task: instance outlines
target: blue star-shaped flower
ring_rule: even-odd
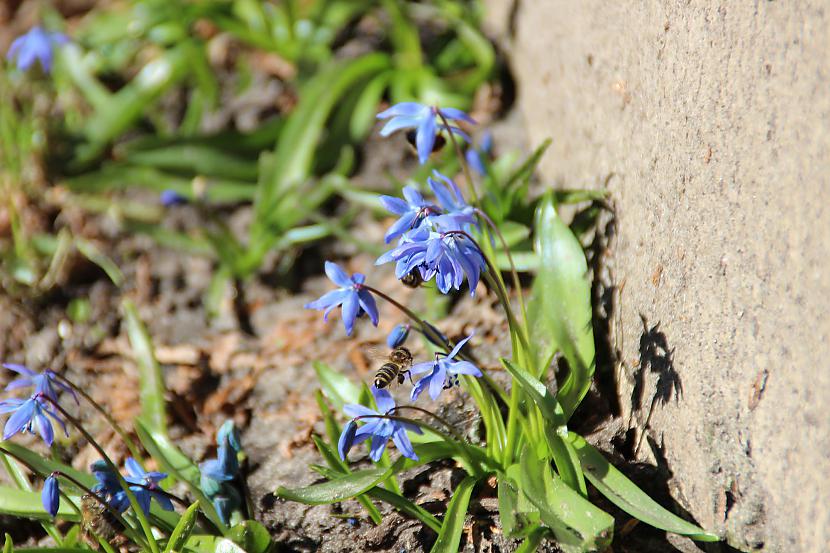
[[[473,363],[461,360],[457,361],[453,359],[465,344],[472,338],[472,334],[457,343],[451,352],[446,357],[438,357],[433,361],[415,364],[410,370],[414,374],[429,372],[431,373],[420,379],[413,388],[411,395],[413,402],[428,387],[430,396],[434,401],[440,395],[441,391],[451,383],[450,378],[460,375],[467,375],[481,377],[482,373]]]
[[[146,472],[134,458],[130,457],[125,462],[125,466],[127,473],[125,480],[130,484],[130,488],[143,512],[148,515],[150,508],[151,500],[155,499],[163,510],[173,511],[173,505],[169,497],[164,494],[158,483],[167,477],[166,473],[152,471]]]
[[[438,207],[427,202],[414,186],[407,186],[402,190],[405,200],[385,195],[380,196],[381,203],[387,210],[399,216],[398,220],[390,226],[385,235],[385,242],[388,243],[415,227],[429,214],[441,212]]]
[[[54,388],[56,386],[61,389],[70,393],[78,404],[78,398],[74,390],[64,383],[57,379],[56,374],[50,370],[46,370],[41,373],[37,373],[20,364],[8,363],[4,363],[2,366],[21,375],[21,377],[14,380],[7,385],[5,389],[6,391],[32,386],[34,387],[34,394],[41,394],[51,399],[52,401],[57,402],[57,394]]]
[[[324,320],[326,320],[331,310],[338,306],[342,306],[342,318],[347,335],[351,335],[355,319],[362,312],[367,313],[375,327],[378,323],[378,310],[373,296],[362,286],[365,280],[365,276],[357,272],[351,277],[336,264],[326,260],[325,271],[329,279],[341,288],[327,293],[318,299],[305,305],[307,309],[324,310]]]
[[[47,31],[36,25],[28,32],[13,41],[6,56],[8,60],[16,59],[16,65],[19,70],[26,71],[38,60],[44,72],[49,73],[52,67],[54,48],[59,45],[65,44],[69,39],[61,33]]]
[[[347,453],[353,446],[371,438],[370,457],[375,462],[379,461],[385,449],[390,437],[402,455],[414,460],[418,459],[406,431],[410,430],[418,434],[422,434],[422,430],[417,426],[410,423],[382,418],[383,415],[393,415],[396,405],[390,393],[386,390],[373,387],[372,391],[379,411],[375,411],[362,405],[351,404],[344,406],[344,412],[353,419],[345,426],[338,443],[338,451],[342,460],[346,460]],[[367,423],[358,429],[355,422],[359,419],[363,420]]]
[[[475,209],[467,203],[456,183],[435,169],[433,173],[434,177],[428,177],[427,182],[435,195],[444,211],[444,216],[433,219],[446,230],[467,230],[470,225],[476,224]]]
[[[48,402],[41,393],[36,393],[27,399],[11,398],[0,402],[0,414],[7,413],[13,413],[6,422],[3,434],[3,441],[18,433],[25,432],[33,434],[39,434],[47,446],[51,446],[54,440],[54,430],[52,424],[52,420],[56,421],[63,429],[67,437],[68,432],[65,424],[58,415],[48,406]]]
[[[129,499],[120,484],[116,475],[104,460],[100,460],[93,462],[90,466],[90,471],[98,482],[91,490],[104,499],[113,509],[122,514],[129,506]]]
[[[439,125],[436,120],[440,114],[448,123],[462,121],[475,124],[474,120],[461,110],[453,108],[440,108],[413,102],[403,102],[395,105],[377,115],[377,119],[390,119],[379,133],[384,137],[396,131],[404,129],[416,129],[416,147],[420,163],[425,164],[433,149],[437,130],[446,130],[462,137],[465,141],[470,142],[470,137],[458,127],[451,124],[446,126],[442,121]]]

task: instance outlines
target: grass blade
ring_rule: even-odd
[[[477,478],[468,475],[458,486],[453,493],[437,539],[430,553],[456,553],[459,549],[460,540],[469,503],[474,486],[477,482]]]
[[[166,436],[167,429],[166,422],[165,388],[160,367],[155,357],[153,347],[150,336],[140,318],[133,302],[129,300],[124,300],[122,306],[126,320],[128,333],[134,357],[139,370],[140,384],[141,419],[155,432]]]

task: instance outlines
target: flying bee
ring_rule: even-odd
[[[446,143],[446,139],[441,134],[437,134],[431,151],[433,153],[438,151],[442,149]],[[416,141],[417,131],[415,130],[411,130],[406,133],[406,138],[408,142],[411,146],[417,150],[417,145]]]
[[[401,283],[408,287],[413,288],[418,288],[423,282],[422,276],[418,267],[414,267],[409,273],[405,275],[400,279]]]
[[[402,384],[409,373],[413,363],[413,357],[410,351],[406,347],[400,346],[393,349],[388,355],[388,359],[380,368],[377,372],[374,379],[374,386],[379,389],[387,387],[393,380],[397,379],[398,383]]]
[[[96,535],[114,547],[119,548],[127,542],[128,538],[122,533],[123,527],[112,511],[103,504],[94,494],[84,494],[81,499],[81,534],[84,541],[96,550],[101,549]],[[109,498],[103,498],[105,502]]]

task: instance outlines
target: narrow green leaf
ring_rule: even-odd
[[[196,502],[189,507],[181,517],[169,538],[163,553],[170,553],[180,551],[189,538],[195,527],[200,503]]]
[[[247,553],[266,553],[271,549],[272,545],[270,534],[261,524],[253,520],[246,520],[236,525],[230,529],[227,537],[237,544]]]
[[[139,372],[140,388],[141,418],[154,433],[166,435],[166,419],[165,388],[160,367],[155,357],[151,339],[140,317],[134,304],[131,300],[125,299],[122,304],[127,326],[127,330],[133,353]]]
[[[720,541],[717,535],[707,532],[698,526],[684,520],[659,505],[617,469],[595,448],[577,434],[570,433],[569,438],[585,472],[586,477],[603,495],[620,508],[637,519],[657,528],[685,536],[698,541]]]
[[[276,495],[282,498],[310,505],[317,505],[328,504],[349,499],[363,493],[388,477],[392,470],[381,467],[359,470],[336,479],[302,488],[291,489],[281,486],[275,491]]]
[[[51,515],[44,510],[40,493],[35,491],[27,491],[0,485],[0,513],[11,516],[46,521],[52,521]],[[62,497],[58,513],[59,518],[75,522],[80,521],[77,512],[68,505]],[[73,498],[74,502],[79,503],[79,498]]]
[[[13,553],[14,549],[13,542],[11,536],[7,533],[4,534],[5,539],[3,549],[3,553]]]
[[[376,486],[370,489],[366,494],[371,497],[389,504],[403,514],[411,516],[419,520],[436,532],[440,532],[441,526],[440,521],[427,511],[406,498],[390,491]]]
[[[568,431],[563,410],[560,404],[543,383],[522,368],[514,365],[506,359],[501,359],[502,363],[514,379],[531,398],[540,410],[546,423],[544,429],[546,440],[560,476],[566,484],[583,495],[587,497],[587,490],[579,463],[565,439]]]
[[[517,549],[515,553],[535,553],[538,549],[542,541],[546,538],[550,531],[544,527],[538,527],[527,537]]]
[[[116,286],[121,286],[124,280],[124,277],[118,266],[92,242],[76,236],[75,239],[75,244],[81,254],[102,269]]]
[[[595,362],[595,350],[592,325],[592,312],[590,300],[590,283],[587,277],[587,265],[581,245],[568,227],[559,217],[550,197],[546,197],[539,205],[536,216],[536,250],[541,264],[535,280],[528,315],[532,341],[540,346],[535,353],[538,374],[542,374],[546,368],[540,365],[557,349],[561,351],[568,363],[569,372],[559,392],[559,400],[568,419],[589,389]]]
[[[4,449],[10,452],[11,456],[22,459],[27,465],[32,467],[41,477],[45,477],[55,471],[62,472],[76,479],[83,484],[89,487],[94,486],[96,482],[95,478],[90,474],[79,471],[68,465],[49,459],[14,442],[7,441],[0,444],[0,450]]]
[[[437,539],[430,553],[454,553],[458,552],[466,514],[473,489],[478,479],[472,476],[467,476],[454,490]]]
[[[318,436],[312,436],[313,440],[321,455],[335,475],[325,475],[331,479],[336,478],[341,475],[351,473],[350,469],[346,463],[340,459],[338,454]],[[369,516],[375,524],[379,524],[383,521],[381,514],[375,505],[364,494],[356,498],[367,511]]]
[[[317,360],[313,365],[324,394],[333,404],[338,411],[342,410],[344,405],[349,404],[360,404],[360,388],[354,384],[347,378],[333,369],[328,365]]]
[[[525,448],[521,460],[521,490],[534,506],[538,508],[542,522],[553,531],[559,545],[565,552],[602,551],[611,543],[614,522],[613,518],[573,490],[552,473],[547,461],[537,459],[531,448]]]

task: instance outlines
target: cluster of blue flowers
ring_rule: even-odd
[[[160,486],[159,482],[167,477],[166,473],[151,471],[145,471],[137,461],[131,457],[125,461],[126,476],[124,478],[144,514],[149,514],[152,500],[156,501],[163,510],[173,511],[173,505],[170,499]],[[100,460],[90,464],[90,471],[96,479],[98,483],[90,490],[97,495],[101,501],[105,503],[116,512],[121,513],[125,512],[130,506],[129,500],[116,475],[105,461]],[[58,478],[54,473],[46,479],[42,492],[42,502],[45,510],[50,513],[53,517],[57,515],[60,495]]]
[[[238,455],[242,450],[238,432],[232,421],[228,420],[218,430],[216,439],[217,445],[217,457],[206,461],[200,464],[200,487],[203,493],[212,501],[219,516],[224,524],[228,524],[232,513],[242,505],[242,499],[235,482],[239,474],[239,466]]]
[[[37,373],[19,364],[6,363],[1,366],[22,375],[8,384],[6,390],[11,390],[29,387],[34,387],[33,392],[27,399],[13,398],[0,401],[0,414],[12,413],[5,425],[3,433],[3,441],[18,433],[29,433],[39,435],[47,446],[51,446],[54,440],[54,429],[52,421],[58,423],[68,437],[68,431],[65,423],[54,409],[54,405],[59,401],[56,388],[69,392],[78,403],[78,399],[73,390],[57,379],[54,372],[47,370],[41,373]]]
[[[426,181],[436,200],[430,202],[412,185],[403,188],[403,198],[380,196],[381,205],[398,217],[385,234],[386,244],[397,239],[397,246],[378,257],[376,265],[395,262],[396,277],[401,280],[414,277],[416,282],[428,282],[434,278],[438,289],[444,294],[460,289],[466,278],[471,296],[488,264],[471,234],[477,224],[475,208],[468,204],[456,183],[436,170]],[[418,459],[406,431],[421,433],[421,428],[394,417],[398,408],[388,390],[371,387],[378,411],[359,405],[346,405],[344,411],[350,418],[339,439],[338,451],[343,461],[353,446],[371,438],[370,457],[374,462],[380,459],[390,438],[404,457]],[[453,123],[475,121],[460,110],[406,102],[393,106],[377,116],[389,120],[380,133],[384,136],[398,130],[415,129],[419,162],[425,163],[435,144],[437,133],[445,131],[458,135],[469,143],[470,137]],[[355,320],[365,312],[377,327],[378,314],[371,288],[365,285],[365,275],[358,273],[350,276],[334,262],[326,261],[325,273],[339,288],[306,305],[309,309],[324,310],[324,321],[333,309],[340,306],[345,330],[351,336]],[[472,334],[457,343],[449,354],[438,353],[432,361],[415,364],[410,370],[410,374],[426,374],[412,387],[411,398],[413,402],[428,388],[431,399],[437,399],[441,391],[457,383],[459,375],[482,376],[481,372],[473,363],[457,358]],[[397,325],[386,340],[390,348],[401,346],[409,335],[411,325]],[[480,156],[489,154],[490,144],[487,138],[479,151],[474,151],[476,171],[483,173],[487,170]],[[358,428],[357,421],[365,423]]]

